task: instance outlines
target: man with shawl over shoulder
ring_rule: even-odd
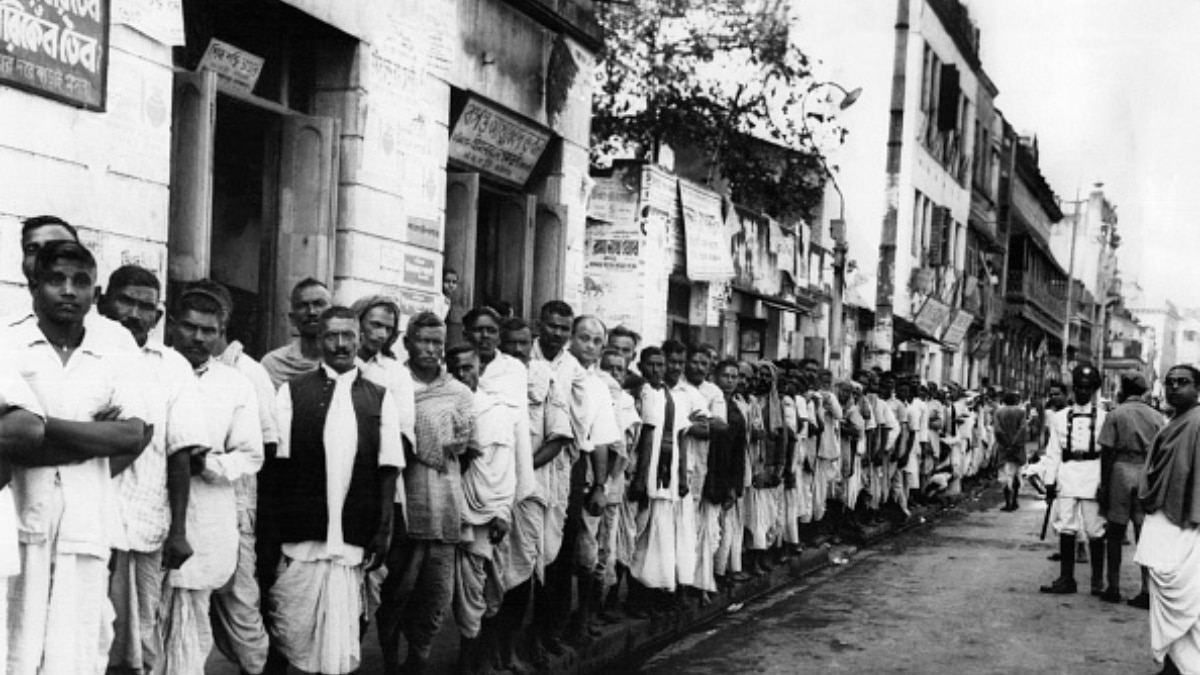
[[[462,672],[472,673],[481,669],[484,655],[478,644],[483,618],[498,612],[505,590],[505,564],[521,561],[498,549],[512,529],[514,498],[518,493],[519,472],[527,473],[522,487],[528,490],[532,477],[525,399],[522,384],[525,378],[524,368],[513,359],[513,377],[500,372],[508,364],[506,355],[497,364],[498,317],[472,310],[464,319],[465,333],[480,337],[481,329],[486,324],[482,344],[492,347],[490,368],[495,374],[487,387],[482,386],[480,374],[480,349],[473,344],[457,345],[446,352],[447,369],[454,377],[473,391],[475,430],[463,459],[463,484],[464,504],[462,532],[456,558],[454,612],[460,633],[459,667]]]
[[[1134,559],[1149,572],[1151,649],[1155,660],[1164,664],[1160,675],[1195,675],[1200,672],[1200,405],[1200,372],[1194,366],[1178,365],[1169,370],[1164,381],[1167,402],[1176,413],[1154,439],[1139,486],[1138,497],[1146,514]]]
[[[291,664],[304,672],[334,674],[356,672],[361,662],[360,636],[364,574],[381,566],[389,549],[393,526],[395,483],[405,461],[399,426],[399,410],[388,389],[367,380],[358,366],[359,316],[352,309],[334,306],[321,314],[322,367],[282,385],[276,398],[281,435],[276,457],[281,474],[275,512],[288,514],[278,521],[284,568],[270,591],[271,630],[275,645]]]
[[[413,380],[415,408],[415,442],[403,473],[406,498],[406,535],[390,548],[386,562],[389,572],[383,584],[377,618],[385,673],[400,673],[398,649],[400,634],[403,630],[409,647],[403,673],[420,673],[426,670],[434,636],[440,629],[453,596],[457,545],[460,541],[463,499],[460,461],[473,432],[473,397],[470,389],[450,376],[442,367],[446,328],[441,318],[429,311],[410,318],[403,341],[409,356],[407,366]]]
[[[264,355],[262,364],[277,387],[295,377],[316,369],[321,365],[320,334],[320,315],[331,306],[332,297],[326,285],[314,278],[306,278],[295,285],[290,295],[289,320],[299,335],[291,342]]]
[[[500,546],[512,548],[514,559],[525,560],[521,555],[532,555],[529,578],[506,590],[498,615],[485,621],[485,630],[496,630],[498,659],[501,668],[517,673],[527,673],[531,669],[517,656],[516,643],[536,585],[541,594],[546,578],[546,567],[558,556],[562,541],[570,490],[571,454],[562,451],[571,443],[573,436],[567,404],[556,385],[554,371],[547,362],[531,359],[533,343],[532,330],[523,319],[510,317],[501,321],[499,336],[501,353],[523,364],[527,370],[525,393],[534,480],[532,493],[515,507],[512,530]],[[505,574],[508,584],[514,583],[524,569],[523,564],[510,564]]]
[[[745,547],[749,552],[751,576],[758,576],[768,571],[771,566],[766,553],[778,534],[777,511],[781,503],[782,478],[786,453],[784,446],[786,438],[782,408],[777,387],[777,370],[773,364],[765,361],[754,364],[753,392],[748,398],[750,437],[748,449],[748,470],[751,480],[745,499],[744,521],[749,539]]]

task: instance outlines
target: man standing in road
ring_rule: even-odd
[[[1139,486],[1138,497],[1146,513],[1135,561],[1149,571],[1150,608],[1150,643],[1155,660],[1165,664],[1160,675],[1190,675],[1200,672],[1200,453],[1196,452],[1200,445],[1200,371],[1191,366],[1176,365],[1169,370],[1163,381],[1167,402],[1176,413],[1154,440]]]
[[[1101,597],[1105,602],[1120,603],[1120,571],[1123,547],[1129,521],[1133,521],[1135,540],[1140,538],[1144,514],[1137,499],[1138,484],[1145,467],[1147,456],[1156,436],[1166,423],[1163,416],[1143,400],[1150,387],[1144,376],[1135,373],[1121,376],[1118,394],[1119,406],[1109,414],[1101,431],[1099,441],[1101,448],[1101,483],[1099,497],[1102,516],[1106,518],[1107,587]],[[1143,568],[1141,592],[1129,601],[1131,605],[1144,608],[1148,606],[1147,572]]]
[[[293,341],[266,354],[261,362],[277,388],[288,380],[316,369],[321,363],[320,330],[320,315],[331,306],[331,295],[326,285],[314,278],[306,278],[296,284],[291,293],[289,319],[299,336]]]
[[[321,315],[322,367],[280,386],[277,403],[281,433],[277,457],[280,479],[275,512],[287,515],[278,522],[285,568],[271,590],[272,635],[289,662],[303,672],[333,674],[356,672],[361,662],[360,627],[364,574],[382,565],[392,537],[396,477],[405,462],[399,427],[399,410],[387,389],[368,380],[358,368],[359,316],[347,307],[332,307]]]
[[[1002,510],[1009,512],[1017,510],[1020,484],[1020,471],[1026,462],[1025,449],[1028,427],[1023,409],[1020,405],[1019,394],[1010,391],[1003,394],[1002,405],[995,415],[995,434],[1000,464],[1000,480],[1003,487],[1006,502]]]
[[[147,269],[130,265],[115,269],[100,300],[100,314],[126,327],[142,350],[138,382],[148,422],[156,428],[150,446],[130,465],[126,457],[111,461],[115,477],[121,525],[114,547],[109,592],[116,613],[114,641],[108,667],[118,672],[151,673],[161,652],[161,633],[157,618],[161,594],[163,569],[176,570],[193,554],[187,539],[186,517],[189,494],[191,454],[208,452],[209,437],[197,412],[201,407],[197,383],[189,363],[177,352],[149,339],[149,334],[161,317],[159,280]]]
[[[1104,540],[1105,526],[1096,497],[1100,488],[1101,472],[1099,434],[1104,425],[1106,413],[1092,401],[1100,384],[1099,374],[1091,364],[1079,364],[1072,371],[1073,405],[1057,412],[1050,418],[1046,457],[1047,501],[1052,503],[1054,528],[1060,534],[1060,576],[1051,583],[1041,587],[1040,592],[1054,594],[1071,594],[1076,592],[1074,573],[1076,555],[1075,538],[1081,532],[1087,536],[1092,568],[1091,588],[1094,595],[1103,593]]]

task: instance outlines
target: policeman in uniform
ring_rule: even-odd
[[[1079,532],[1087,535],[1092,571],[1092,594],[1099,595],[1104,591],[1104,547],[1105,521],[1101,516],[1097,497],[1101,479],[1101,450],[1099,439],[1106,413],[1093,401],[1100,386],[1100,374],[1091,364],[1081,363],[1072,370],[1073,404],[1053,413],[1048,423],[1049,435],[1046,450],[1046,485],[1048,508],[1053,508],[1053,524],[1060,538],[1060,576],[1051,583],[1040,588],[1042,593],[1069,594],[1076,592],[1074,569],[1076,562],[1075,540]]]

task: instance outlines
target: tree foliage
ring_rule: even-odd
[[[598,4],[597,16],[605,28],[605,46],[601,56],[593,118],[593,163],[600,166],[614,156],[654,159],[662,145],[701,152],[707,157],[709,183],[727,185],[735,202],[780,219],[807,218],[819,202],[827,171],[801,116],[811,82],[808,58],[790,40],[785,0],[614,0]]]

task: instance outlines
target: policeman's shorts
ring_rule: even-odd
[[[1055,511],[1053,521],[1055,530],[1063,535],[1076,535],[1082,532],[1090,539],[1102,538],[1105,533],[1105,520],[1100,515],[1098,502],[1093,499],[1085,499],[1069,497],[1060,497],[1055,500],[1053,507]]]

